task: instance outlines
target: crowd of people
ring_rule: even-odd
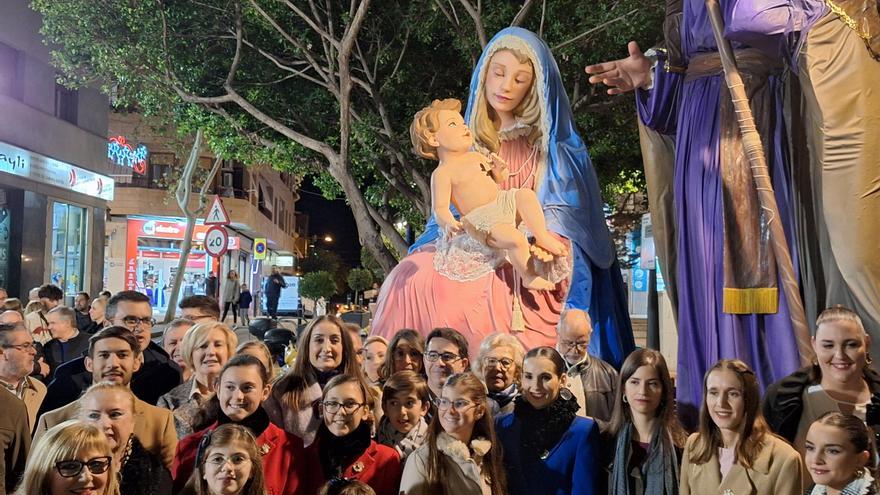
[[[159,343],[150,340],[155,323],[148,296],[129,290],[90,301],[78,297],[75,308],[63,307],[58,287],[43,286],[36,320],[16,300],[6,299],[0,319],[0,421],[5,493],[32,494],[342,494],[680,494],[739,493],[798,495],[877,493],[874,424],[880,384],[867,352],[868,338],[857,314],[839,306],[820,315],[814,342],[817,362],[770,386],[762,398],[755,372],[736,358],[719,360],[704,377],[700,419],[691,435],[679,421],[674,396],[675,382],[660,352],[641,348],[627,356],[619,371],[587,352],[592,326],[583,312],[562,315],[556,346],[527,349],[510,334],[490,334],[472,354],[466,338],[453,328],[435,328],[426,335],[404,328],[390,339],[362,336],[362,330],[330,314],[316,318],[301,332],[293,365],[285,366],[259,341],[239,343],[235,331],[221,321],[221,307],[211,296],[192,296],[180,302],[180,318],[167,325]],[[30,319],[46,325],[31,329]],[[89,322],[76,318],[88,311]]]

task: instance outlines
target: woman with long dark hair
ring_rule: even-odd
[[[606,445],[614,445],[614,449],[609,449],[611,470],[608,493],[612,495],[627,495],[643,493],[662,495],[677,495],[679,491],[679,468],[686,435],[675,414],[674,389],[665,359],[658,351],[650,349],[638,349],[629,355],[622,366],[617,385],[611,422],[606,435],[609,441]]]
[[[272,421],[286,431],[300,437],[307,447],[313,442],[322,421],[318,414],[318,405],[321,400],[323,387],[334,377],[343,373],[352,376],[361,376],[361,369],[354,350],[350,334],[341,319],[332,315],[325,315],[315,319],[308,325],[299,341],[298,352],[292,367],[273,385],[271,394],[263,405]]]

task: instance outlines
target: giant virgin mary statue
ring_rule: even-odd
[[[556,62],[546,44],[532,32],[519,28],[508,28],[499,32],[486,47],[472,75],[466,117],[478,147],[495,150],[509,165],[510,177],[500,188],[531,188],[536,192],[543,208],[549,230],[571,244],[571,258],[541,267],[553,281],[559,281],[554,291],[529,291],[520,284],[509,263],[497,257],[464,234],[450,240],[441,235],[433,218],[429,219],[425,232],[381,286],[372,333],[389,337],[402,328],[413,328],[425,334],[435,327],[451,327],[463,333],[474,351],[485,336],[494,332],[514,333],[527,348],[555,344],[557,324],[562,310],[582,310],[588,312],[594,329],[589,352],[619,367],[634,345],[624,286],[604,214],[597,177],[584,142],[579,136]]]

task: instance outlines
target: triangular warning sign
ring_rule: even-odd
[[[230,223],[229,216],[221,200],[219,195],[214,197],[214,201],[205,219],[204,223],[207,225],[226,225]]]

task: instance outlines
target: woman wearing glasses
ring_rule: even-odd
[[[550,347],[537,347],[526,353],[523,364],[522,395],[516,399],[513,413],[500,417],[497,422],[498,436],[504,451],[504,464],[508,480],[509,494],[514,495],[562,494],[581,495],[603,493],[598,467],[600,458],[598,428],[593,419],[576,416],[580,405],[566,387],[567,378],[565,361],[557,351]]]
[[[134,410],[135,398],[128,386],[112,382],[100,382],[91,386],[79,400],[79,418],[82,422],[92,424],[102,430],[110,443],[114,471],[118,472],[121,492],[127,495],[154,495],[170,493],[172,485],[170,474],[160,459],[145,449],[134,433]]]
[[[356,479],[372,487],[377,495],[397,495],[401,471],[400,459],[396,449],[378,444],[371,437],[374,401],[363,378],[358,375],[343,374],[333,378],[325,386],[320,407],[323,420],[314,443],[308,449],[308,457],[319,465],[309,470],[311,487],[308,493],[317,493],[327,480],[338,478]]]
[[[181,492],[181,495],[264,495],[268,492],[273,495],[276,493],[266,486],[263,471],[263,461],[256,442],[250,431],[240,425],[228,424],[219,427],[208,435],[203,443],[196,467],[189,481]]]
[[[71,493],[91,493],[97,495],[119,495],[119,488],[115,470],[111,461],[112,456],[110,443],[99,428],[72,420],[60,424],[52,428],[38,440],[32,449],[33,453],[28,460],[23,478],[16,492],[17,495],[67,495]]]
[[[400,493],[407,495],[456,495],[461,494],[500,495],[508,493],[506,480],[487,396],[486,388],[476,375],[470,372],[453,375],[447,379],[436,402],[437,412],[429,427],[427,443],[420,447],[407,458],[401,482]]]
[[[195,431],[193,422],[202,404],[213,394],[216,379],[229,358],[234,355],[237,344],[237,336],[227,325],[217,322],[199,323],[186,331],[181,344],[181,354],[192,374],[191,378],[176,387],[159,399],[157,405],[172,410],[179,440]]]
[[[354,376],[361,376],[361,371],[349,332],[345,330],[343,321],[334,315],[326,315],[313,320],[305,330],[299,340],[298,351],[292,367],[273,385],[271,395],[264,405],[272,421],[286,430],[302,439],[305,445],[309,446],[315,439],[321,420],[317,413],[317,406],[322,397],[322,389],[333,377],[343,373]]]
[[[487,336],[480,345],[478,357],[473,366],[475,374],[482,379],[488,390],[493,417],[513,412],[514,406],[514,399],[520,395],[521,367],[525,351],[518,339],[509,334],[494,333]]]
[[[259,359],[250,355],[242,354],[235,356],[226,363],[216,383],[216,395],[207,402],[198,418],[217,418],[204,428],[186,437],[179,442],[172,469],[176,494],[186,484],[197,462],[196,458],[204,438],[222,425],[235,424],[246,428],[254,435],[262,459],[266,490],[273,495],[292,495],[301,492],[305,457],[301,440],[271,423],[261,404],[270,394],[269,374]]]

